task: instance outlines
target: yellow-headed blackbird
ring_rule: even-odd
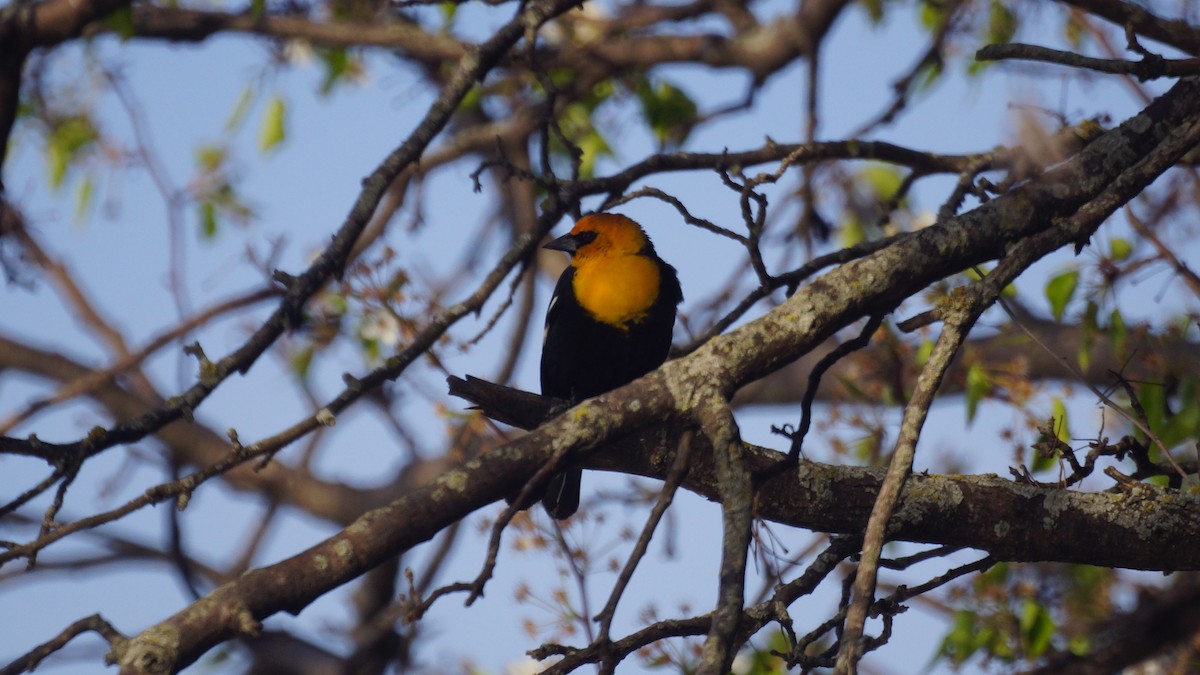
[[[601,213],[582,217],[568,234],[546,244],[545,248],[568,252],[572,257],[570,265],[561,275],[547,310],[541,365],[541,393],[577,403],[629,383],[664,363],[670,347],[677,306],[683,299],[675,269],[657,256],[654,247],[638,223],[622,215]],[[551,479],[541,500],[550,516],[562,520],[574,514],[579,504],[582,469],[573,467]]]

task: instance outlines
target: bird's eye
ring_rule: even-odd
[[[598,234],[596,231],[584,231],[575,236],[577,248],[578,247],[584,246],[592,242],[597,238]]]

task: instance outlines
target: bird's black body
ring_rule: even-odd
[[[599,214],[582,219],[569,235],[547,246],[573,254],[573,261],[559,279],[547,313],[541,367],[541,393],[563,399],[573,404],[627,384],[664,363],[670,348],[677,305],[682,301],[682,293],[675,269],[657,256],[653,247],[637,224],[621,215]],[[556,519],[566,519],[578,509],[582,470],[574,466],[551,479],[541,499],[548,513]],[[604,314],[604,308],[619,306],[624,310],[630,297],[647,298],[647,307],[635,301],[629,316],[618,320]],[[590,296],[600,313],[590,311],[580,302],[579,292],[600,294]],[[629,257],[638,257],[644,260],[630,262]],[[587,275],[581,284],[578,274]]]
[[[579,304],[570,290],[574,274],[573,268],[567,268],[559,279],[546,319],[545,336],[541,366],[541,389],[543,394],[560,398],[576,403],[624,385],[654,369],[665,361],[670,348],[675,317],[675,308],[683,298],[674,268],[662,261],[662,266],[667,272],[663,291],[642,321],[633,323],[624,329],[595,320]]]

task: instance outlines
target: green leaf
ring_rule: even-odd
[[[976,616],[974,612],[967,610],[959,610],[955,612],[951,629],[943,639],[938,651],[940,655],[948,657],[954,665],[960,665],[968,660],[978,649],[980,645],[977,639],[976,622]]]
[[[642,79],[637,82],[636,93],[642,108],[643,116],[661,147],[678,147],[686,141],[698,116],[698,108],[695,102],[686,92],[665,80],[661,80],[652,83],[649,79]]]
[[[1070,438],[1068,414],[1063,400],[1059,397],[1055,397],[1052,401],[1052,407],[1051,414],[1054,421],[1054,429],[1056,437],[1064,443],[1070,443]],[[1041,452],[1036,450],[1030,467],[1033,472],[1038,472],[1048,470],[1058,466],[1058,456],[1046,456]]]
[[[565,108],[560,119],[560,125],[565,136],[578,146],[583,153],[580,162],[580,173],[582,177],[591,177],[594,173],[595,164],[600,157],[612,155],[612,151],[606,140],[593,126],[591,118],[592,109],[585,105],[577,102],[569,105]],[[560,156],[569,154],[557,139],[553,139],[552,147]]]
[[[992,385],[990,378],[985,370],[980,366],[973,364],[967,369],[966,381],[967,419],[969,423],[973,421],[979,402],[990,392]]]
[[[61,188],[65,180],[66,174],[72,163],[76,161],[82,153],[96,143],[99,138],[98,132],[87,116],[73,116],[66,119],[52,129],[50,134],[47,151],[47,160],[50,173],[50,183],[53,189]]]
[[[259,149],[263,152],[269,152],[279,145],[286,137],[286,103],[280,96],[276,95],[271,98],[264,115],[259,135]]]
[[[119,36],[122,42],[127,40],[134,36],[135,32],[135,28],[133,16],[132,6],[127,4],[107,15],[101,22],[106,25]]]
[[[214,144],[205,144],[196,149],[196,161],[199,166],[201,171],[205,173],[212,173],[217,171],[224,162],[226,155],[226,148],[220,145]]]
[[[1052,409],[1051,413],[1055,421],[1055,430],[1057,438],[1064,443],[1069,443],[1071,439],[1069,428],[1068,414],[1063,399],[1056,396],[1052,402]]]
[[[1126,348],[1128,332],[1126,325],[1119,310],[1114,309],[1110,316],[1109,328],[1113,342],[1114,353],[1119,356],[1123,356]]]
[[[918,76],[913,87],[914,91],[923,91],[928,89],[937,82],[943,72],[943,64],[939,61],[935,61],[923,65],[918,72]]]
[[[1077,656],[1086,656],[1091,650],[1091,644],[1089,636],[1085,634],[1076,634],[1071,637],[1068,643],[1067,649],[1073,654]]]
[[[877,459],[880,455],[880,437],[874,434],[869,434],[862,437],[853,443],[851,450],[854,457],[860,462],[871,462]]]
[[[458,107],[458,111],[473,111],[479,109],[484,95],[483,89],[477,82],[462,98]]]
[[[1074,14],[1069,14],[1064,29],[1064,37],[1073,50],[1078,50],[1082,47],[1087,34],[1085,27],[1082,22],[1077,19]]]
[[[326,70],[319,90],[322,96],[328,96],[339,82],[347,81],[349,77],[359,71],[359,66],[357,62],[352,56],[350,51],[343,47],[329,48],[321,48],[314,50]]]
[[[1007,583],[1012,571],[1011,564],[1004,562],[1000,562],[993,566],[981,575],[980,579],[984,583],[992,585],[1001,585]]]
[[[917,365],[923,367],[931,355],[934,345],[934,341],[927,339],[923,339],[918,348],[915,356]]]
[[[871,23],[877,26],[881,23],[884,17],[883,0],[860,0],[860,3],[864,8]]]
[[[217,232],[217,215],[215,205],[210,201],[205,201],[200,206],[200,212],[199,216],[200,222],[200,230],[203,237],[207,239],[213,239]]]
[[[458,3],[454,2],[442,2],[439,6],[443,21],[443,29],[448,31],[452,28],[458,9]]]
[[[1167,416],[1167,406],[1163,384],[1157,383],[1146,383],[1136,388],[1138,399],[1146,415],[1146,419],[1152,432],[1157,435],[1162,433]],[[1142,432],[1137,431],[1139,438]]]
[[[1098,316],[1099,306],[1093,301],[1089,300],[1086,305],[1081,324],[1080,336],[1077,354],[1077,361],[1082,371],[1086,371],[1090,368],[1091,350],[1094,344],[1096,334],[1099,333]]]
[[[1065,313],[1066,306],[1072,298],[1077,288],[1079,274],[1077,270],[1070,270],[1053,277],[1047,284],[1045,291],[1046,296],[1050,304],[1052,313],[1056,321],[1061,321]]]
[[[1039,658],[1046,650],[1054,633],[1055,626],[1050,614],[1042,604],[1033,600],[1026,600],[1023,604],[1020,623],[1021,637],[1026,657],[1033,659]]]
[[[988,42],[993,43],[1007,43],[1011,41],[1017,29],[1018,24],[1016,16],[1001,2],[994,0],[991,3],[988,27]]]
[[[841,247],[846,248],[859,244],[867,239],[867,233],[861,221],[854,213],[850,213],[845,221],[841,223],[838,229],[838,242]]]
[[[1110,251],[1110,258],[1114,261],[1122,261],[1129,257],[1133,248],[1132,244],[1124,238],[1114,237],[1109,241]]]
[[[881,202],[893,199],[898,191],[903,181],[903,177],[899,171],[887,165],[872,163],[860,173],[872,190],[872,197]]]
[[[919,15],[920,24],[930,33],[936,32],[940,27],[945,18],[945,11],[942,3],[926,0],[921,3]]]
[[[993,657],[1006,661],[1011,661],[1014,657],[1014,647],[1008,638],[1007,631],[1001,632],[994,626],[989,625],[980,630],[977,639],[978,643]]]
[[[1167,448],[1172,448],[1186,440],[1200,436],[1200,401],[1193,399],[1184,404],[1166,423],[1160,435],[1160,439]]]
[[[311,366],[314,354],[314,350],[310,345],[292,355],[290,362],[293,372],[299,380],[304,381],[307,379]]]
[[[262,17],[266,8],[266,0],[251,0],[250,5],[250,16],[256,20]]]

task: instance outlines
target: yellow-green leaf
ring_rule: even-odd
[[[132,8],[130,5],[125,5],[107,15],[102,21],[119,36],[122,42],[126,41],[135,34],[135,27]]]
[[[443,2],[438,5],[442,16],[444,30],[448,30],[453,27],[454,20],[458,10],[458,3],[454,2]]]
[[[1065,443],[1069,443],[1071,436],[1069,428],[1068,414],[1063,399],[1059,397],[1055,397],[1052,402],[1052,415],[1055,420],[1055,430],[1057,438]]]
[[[1081,370],[1086,371],[1090,368],[1091,352],[1094,345],[1096,336],[1099,331],[1098,314],[1099,308],[1096,302],[1089,300],[1083,313],[1080,329],[1080,337],[1078,342],[1077,361]]]
[[[1113,343],[1114,353],[1119,356],[1124,355],[1127,341],[1127,328],[1122,316],[1118,309],[1114,309],[1110,316],[1109,329]]]
[[[662,80],[652,83],[647,79],[643,79],[638,82],[636,93],[642,108],[642,113],[660,146],[675,147],[681,145],[689,135],[698,115],[698,107],[692,98],[685,92],[668,81]]]
[[[264,115],[259,137],[259,147],[262,152],[269,152],[281,143],[286,137],[286,103],[280,96],[276,95],[271,98]]]
[[[939,649],[940,654],[947,657],[956,665],[960,665],[969,659],[980,647],[979,634],[976,625],[976,616],[974,612],[967,610],[959,610],[955,612],[950,630],[943,639]]]
[[[56,126],[50,134],[47,151],[47,161],[49,166],[51,187],[55,189],[62,187],[68,170],[73,162],[87,149],[99,139],[99,134],[89,118],[85,116],[75,116],[66,119]]]
[[[878,164],[872,164],[863,170],[861,175],[872,188],[873,197],[879,201],[886,201],[894,198],[904,180],[899,171],[889,166]]]
[[[1086,656],[1091,650],[1091,645],[1090,638],[1085,634],[1076,634],[1071,637],[1067,647],[1069,651],[1077,656]]]
[[[934,345],[934,341],[927,339],[923,339],[918,348],[915,356],[917,365],[923,367],[931,355]]]
[[[1053,620],[1044,606],[1035,600],[1026,600],[1023,604],[1020,623],[1022,643],[1025,649],[1025,655],[1031,659],[1036,659],[1044,653],[1049,644],[1055,628]]]
[[[331,93],[336,85],[350,81],[362,72],[363,66],[350,50],[343,47],[329,48],[322,47],[314,50],[324,66],[325,71],[320,88],[320,92],[323,96]]]
[[[919,19],[922,26],[928,31],[932,33],[939,29],[942,23],[945,19],[945,11],[940,2],[932,2],[926,0],[920,5]]]
[[[838,228],[838,236],[839,244],[845,248],[851,247],[860,243],[867,239],[866,231],[860,219],[855,215],[852,212],[843,223]]]
[[[200,205],[200,228],[202,236],[207,239],[211,239],[216,235],[217,229],[217,219],[216,208],[212,202],[206,201]]]
[[[1073,50],[1080,51],[1089,35],[1083,22],[1076,18],[1076,14],[1072,13],[1068,15],[1064,28],[1064,37]]]
[[[985,370],[980,366],[973,364],[967,370],[966,378],[967,422],[972,422],[977,411],[977,407],[982,398],[988,394],[992,386],[990,378]]]
[[[883,5],[883,0],[860,0],[860,4],[863,5],[872,24],[877,25],[881,23],[884,16]]]
[[[1079,273],[1075,269],[1062,273],[1050,279],[1045,289],[1045,294],[1050,304],[1052,314],[1057,321],[1061,321],[1065,313],[1066,306],[1072,298],[1077,288]]]
[[[993,0],[991,4],[988,27],[988,40],[992,43],[1006,43],[1011,41],[1018,25],[1016,16],[1001,2]]]
[[[307,380],[314,354],[313,348],[309,346],[292,355],[290,360],[293,373],[302,381]]]
[[[1109,241],[1110,249],[1110,258],[1114,261],[1121,261],[1129,257],[1132,251],[1132,244],[1124,238],[1114,237]]]
[[[205,144],[196,149],[196,160],[200,167],[201,171],[208,173],[217,171],[225,160],[226,154],[226,150],[223,146],[214,144]]]

